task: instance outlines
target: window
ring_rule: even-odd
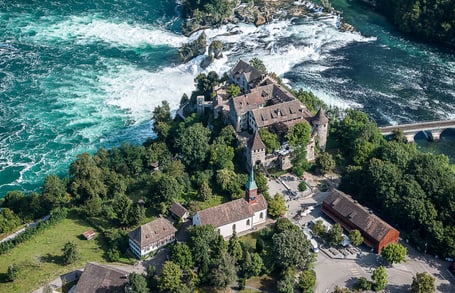
[[[261,212],[259,218],[262,219],[263,219],[263,212]]]
[[[236,230],[236,224],[233,224],[232,229],[234,233]]]
[[[248,226],[250,226],[250,219],[247,219],[246,224]]]

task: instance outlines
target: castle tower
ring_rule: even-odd
[[[246,188],[246,201],[251,204],[252,204],[256,203],[257,191],[258,188],[254,179],[253,168],[251,168],[249,178],[245,186]]]
[[[323,151],[325,151],[327,139],[328,125],[328,121],[329,121],[325,114],[323,109],[321,108],[320,108],[315,116],[313,117],[312,122],[313,125],[317,134],[317,139],[319,144],[319,148]]]
[[[254,168],[255,165],[264,164],[265,162],[265,155],[266,147],[259,134],[257,130],[253,136],[254,137],[251,137],[247,144],[246,152],[247,160],[248,165],[247,168]]]

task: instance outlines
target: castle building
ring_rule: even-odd
[[[245,198],[242,198],[235,200],[197,212],[193,217],[193,225],[197,226],[202,225],[211,225],[224,237],[231,237],[234,232],[239,233],[249,230],[260,224],[265,222],[267,218],[267,202],[263,195],[257,193],[257,186],[254,177],[253,170],[251,169],[250,175],[245,187]]]

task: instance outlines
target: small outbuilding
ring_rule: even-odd
[[[96,233],[92,230],[87,230],[89,231],[85,231],[83,234],[82,232],[82,236],[85,238],[83,239],[89,240],[95,237],[96,235]]]
[[[383,248],[384,247],[391,243],[397,243],[399,236],[399,231],[393,228],[393,227],[377,216],[371,211],[359,204],[348,195],[334,188],[327,197],[323,200],[322,210],[326,215],[339,224],[348,231],[356,229],[360,231],[364,239],[364,243],[375,250],[376,253],[380,253]]]
[[[184,221],[189,218],[189,214],[188,210],[179,203],[174,202],[171,206],[169,210],[176,219]]]

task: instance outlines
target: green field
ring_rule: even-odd
[[[81,235],[85,230],[94,229],[84,220],[76,217],[68,216],[70,217],[49,228],[33,238],[19,245],[6,254],[0,256],[0,292],[30,292],[63,274],[78,268],[83,268],[87,262],[91,261],[98,262],[103,262],[103,252],[101,238],[97,237],[91,240],[82,240]],[[66,266],[62,264],[62,249],[64,244],[69,241],[76,243],[80,253],[81,259],[75,263]],[[7,282],[6,277],[7,267],[13,263],[17,264],[20,269],[19,277],[13,282]]]

